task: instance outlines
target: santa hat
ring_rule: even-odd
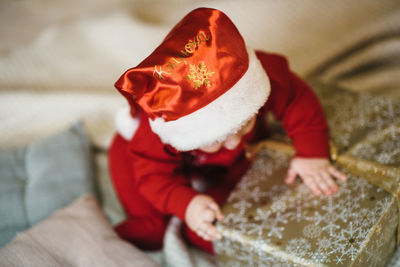
[[[169,33],[158,47],[144,60],[137,66],[126,71],[115,84],[120,93],[125,96],[131,107],[131,112],[134,117],[136,108],[140,107],[141,112],[147,113],[152,131],[156,133],[165,144],[169,144],[180,151],[186,151],[206,146],[224,140],[229,135],[239,130],[263,105],[267,100],[270,90],[269,80],[265,72],[252,49],[248,48],[238,30],[227,16],[219,10],[206,8],[199,8],[186,15]],[[132,121],[127,123],[134,127],[139,124]]]

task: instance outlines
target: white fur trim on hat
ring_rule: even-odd
[[[161,118],[156,118],[154,121],[149,119],[150,125],[152,129],[161,139],[164,143],[169,144],[180,151],[187,151],[200,148],[226,139],[229,135],[238,131],[265,103],[270,93],[270,85],[269,78],[255,54],[254,50],[248,48],[249,62],[249,66],[246,72],[234,86],[215,100],[204,107],[192,113],[173,121],[166,122]]]
[[[136,131],[139,126],[140,120],[139,116],[133,118],[130,113],[130,109],[129,106],[119,109],[118,109],[115,120],[116,126],[118,132],[125,140],[129,140],[132,138]]]

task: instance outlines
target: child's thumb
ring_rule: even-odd
[[[297,174],[294,169],[290,168],[289,169],[287,175],[287,177],[285,179],[285,183],[288,184],[292,184],[295,180]]]

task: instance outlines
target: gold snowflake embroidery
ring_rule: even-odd
[[[184,78],[188,79],[194,83],[195,89],[196,90],[202,85],[207,87],[211,86],[210,77],[215,73],[207,69],[206,63],[202,62],[197,66],[192,64],[190,64],[190,74]]]

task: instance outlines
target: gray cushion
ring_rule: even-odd
[[[54,211],[69,204],[80,195],[87,192],[94,192],[91,149],[90,142],[82,124],[78,122],[69,129],[57,134],[35,142],[25,147],[0,151],[0,247],[10,241],[17,232],[24,230],[44,219]]]

